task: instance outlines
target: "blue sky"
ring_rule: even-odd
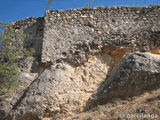
[[[46,8],[45,7],[47,3],[47,0],[0,0],[0,21],[13,21],[26,18],[27,17],[33,17],[31,16],[38,17],[43,16]],[[160,4],[160,0],[95,0],[93,5],[96,6],[127,6],[142,6]],[[62,9],[77,8],[81,8],[85,6],[87,2],[91,1],[89,0],[55,0],[55,4],[50,7],[50,9]]]

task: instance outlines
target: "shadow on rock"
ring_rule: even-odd
[[[107,103],[116,98],[125,99],[128,97],[131,97],[139,95],[147,91],[150,91],[156,89],[160,87],[160,55],[153,54],[149,53],[134,52],[125,56],[120,64],[119,68],[113,73],[103,85],[98,88],[96,93],[91,96],[85,106],[84,111],[86,111],[98,105],[102,105]]]

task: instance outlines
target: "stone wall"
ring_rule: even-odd
[[[22,32],[28,36],[23,40],[22,46],[25,48],[33,48],[37,51],[36,52],[35,56],[39,56],[40,58],[42,45],[43,34],[43,30],[44,26],[43,27],[44,20],[42,16],[42,18],[38,18],[30,17],[32,18],[27,18],[23,20],[16,21],[12,23],[10,24],[12,24],[14,29],[16,30],[14,31],[24,31]]]
[[[38,18],[30,17],[32,18],[28,18],[23,20],[16,21],[12,23],[10,24],[12,24],[14,29],[15,29],[15,32],[23,31],[23,33],[27,35],[27,37],[22,39],[18,39],[18,41],[21,41],[21,48],[25,48],[27,49],[34,48],[36,52],[35,51],[34,57],[35,57],[37,62],[40,62],[41,61],[42,45],[43,35],[44,31],[43,33],[44,24],[44,20],[43,16],[42,18]],[[30,65],[30,68],[25,68],[25,67],[24,65],[24,70],[27,70],[29,72],[37,72],[35,73],[39,72],[39,67],[34,63]],[[28,66],[27,64],[26,66]]]
[[[90,54],[94,54],[101,51],[102,53],[105,48],[111,49],[115,47],[127,48],[129,50],[149,51],[155,47],[160,45],[160,6],[148,6],[146,7],[100,7],[92,8],[72,9],[64,11],[46,11],[44,19],[44,34],[42,50],[42,56],[41,58],[43,63],[49,62],[53,63],[56,61],[66,60],[74,65],[80,65],[83,61],[87,60]]]
[[[128,55],[130,57],[123,57],[126,53],[134,51],[148,51],[155,53],[160,50],[160,6],[150,6],[146,7],[103,7],[74,9],[63,11],[46,11],[44,18],[30,18],[11,23],[15,29],[15,32],[23,31],[24,33],[29,35],[27,38],[18,40],[22,41],[22,48],[33,48],[37,51],[34,56],[42,63],[37,68],[31,59],[27,58],[23,61],[20,61],[24,67],[19,80],[16,91],[10,98],[5,99],[0,99],[1,103],[0,104],[0,120],[6,120],[7,117],[9,120],[15,117],[15,119],[43,119],[51,117],[51,119],[62,119],[68,117],[73,117],[75,114],[80,113],[84,110],[92,107],[97,104],[104,104],[109,99],[113,97],[130,97],[134,95],[138,95],[147,90],[149,91],[159,87],[159,66],[159,56],[148,53],[134,52]],[[95,98],[94,95],[98,96],[97,102]],[[132,92],[134,88],[136,92]]]
[[[24,47],[33,47],[36,51],[35,55],[38,59],[38,60],[45,64],[48,63],[52,63],[62,61],[66,61],[76,66],[81,64],[88,59],[90,55],[105,51],[107,47],[108,53],[114,49],[118,48],[119,49],[123,48],[127,51],[136,51],[134,50],[143,51],[149,51],[155,48],[160,46],[160,5],[155,6],[139,7],[99,7],[91,8],[71,9],[63,11],[52,11],[50,10],[46,11],[45,16],[41,18],[29,18],[24,20],[16,21],[12,23],[15,29],[22,30],[29,35],[24,41]]]

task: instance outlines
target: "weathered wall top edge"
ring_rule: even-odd
[[[17,24],[25,23],[25,22],[38,20],[39,19],[43,19],[45,17],[28,17],[23,19],[22,19],[11,22],[12,25]]]
[[[143,6],[115,6],[111,7],[107,6],[97,6],[93,8],[75,8],[77,9],[73,8],[75,9],[70,8],[72,9],[60,10],[46,10],[46,12],[44,13],[50,12],[48,13],[53,12],[61,12],[78,10],[82,11],[80,10],[88,10],[103,9],[112,9],[123,8],[121,9],[125,8],[129,8],[130,10],[130,8],[135,9],[133,8],[138,9],[147,8],[145,9],[150,8],[160,8],[160,3],[159,5],[155,5]],[[18,20],[11,22],[11,24],[15,24],[24,23],[26,21],[30,21],[39,19],[43,19],[44,17],[45,16],[41,17],[27,17],[23,19]]]
[[[29,17],[31,18],[27,18],[20,20],[15,21],[10,23],[13,27],[13,28],[18,29],[22,29],[23,31],[24,28],[28,28],[28,27],[33,25],[34,24],[35,24],[39,21],[43,21],[44,19],[44,17]]]
[[[159,5],[155,5],[141,6],[111,6],[113,7],[107,6],[98,6],[91,8],[72,8],[74,9],[70,8],[65,10],[46,10],[46,12],[59,12],[72,11],[76,11],[89,10],[104,9],[127,9],[125,8],[132,9],[141,9],[145,8],[143,9],[154,8],[160,8],[160,3]]]

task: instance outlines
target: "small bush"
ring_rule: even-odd
[[[54,4],[56,2],[53,0],[48,0],[48,2],[46,6],[46,9],[47,11],[51,3]]]
[[[92,8],[93,6],[93,4],[94,0],[92,0],[86,4],[86,8]]]
[[[20,58],[32,57],[33,58],[32,56],[35,51],[34,49],[27,50],[27,49],[21,47],[22,45],[21,40],[25,38],[26,36],[22,31],[20,32],[15,32],[15,30],[12,25],[7,22],[7,23],[0,22],[0,95],[7,95],[10,90],[15,88],[15,84],[18,80],[18,78],[20,74],[22,68],[19,65]]]

